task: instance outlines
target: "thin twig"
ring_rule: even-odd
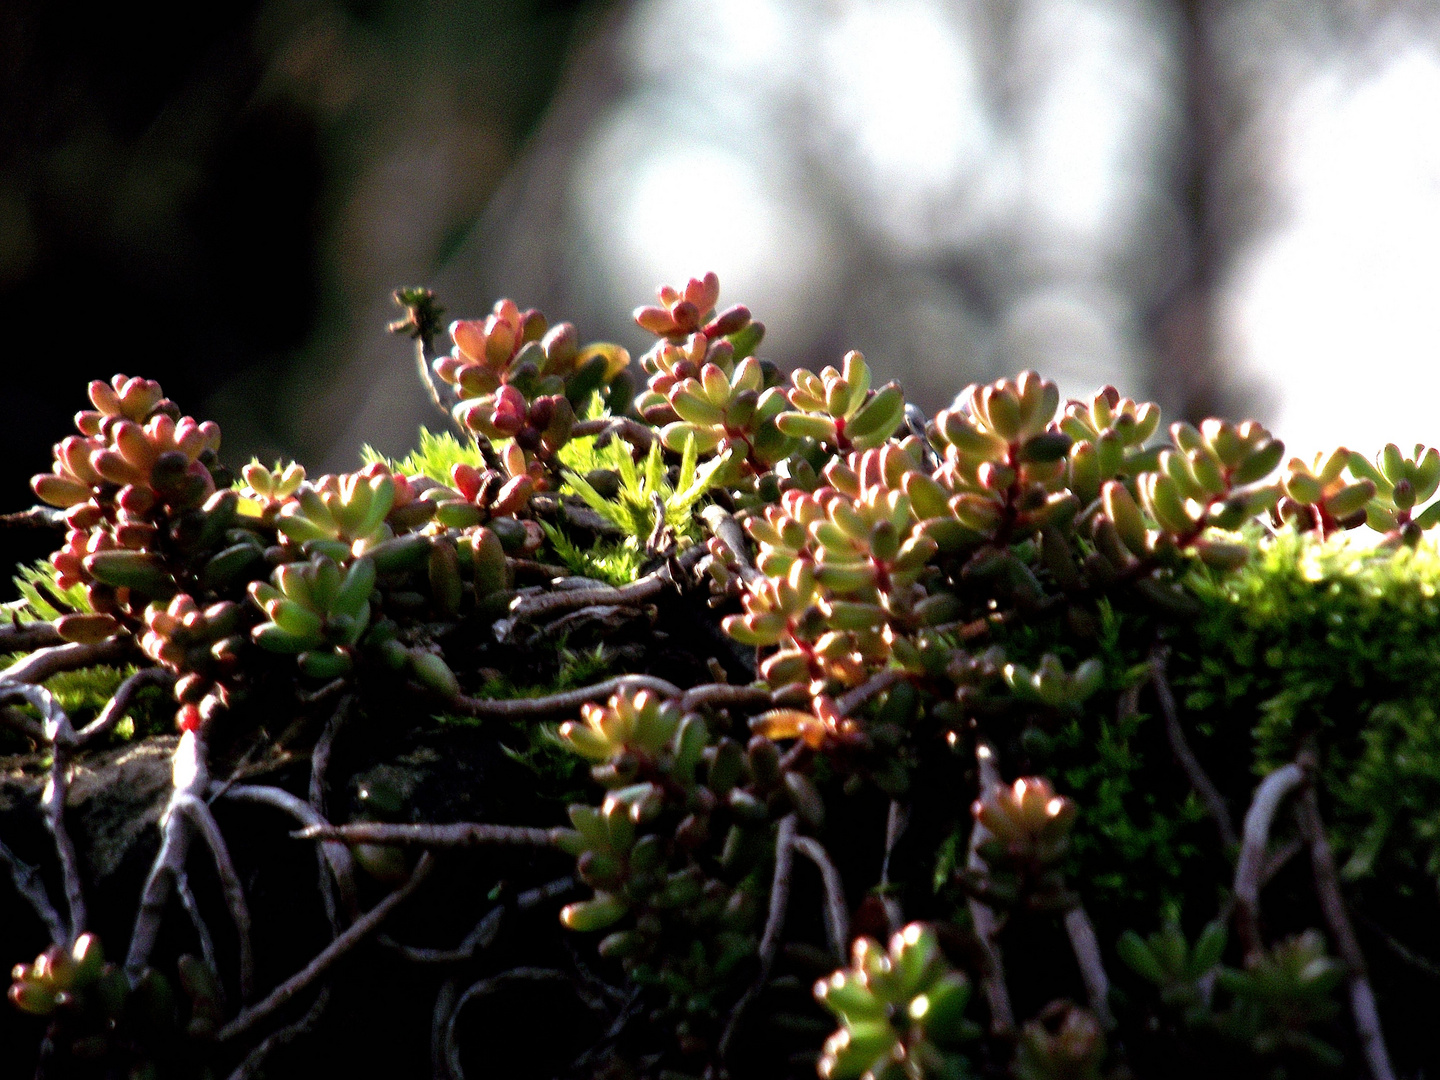
[[[556,615],[593,605],[617,605],[632,604],[651,599],[673,585],[668,572],[660,571],[646,576],[628,585],[611,588],[563,590],[542,593],[534,596],[517,598],[512,605],[510,616],[516,621]]]
[[[1291,763],[1278,768],[1265,777],[1256,789],[1244,820],[1243,839],[1235,871],[1233,894],[1235,903],[1234,915],[1246,965],[1251,965],[1261,957],[1264,947],[1260,932],[1259,903],[1260,878],[1267,861],[1270,832],[1275,814],[1283,800],[1305,780],[1305,773],[1299,764]]]
[[[1086,990],[1091,1010],[1107,1030],[1116,1026],[1109,1005],[1109,982],[1097,936],[1092,923],[1083,905],[1078,904],[1066,913],[1063,920]]]
[[[992,1034],[1003,1034],[1014,1030],[1014,1017],[1004,973],[1003,955],[998,940],[999,922],[993,910],[973,894],[968,900],[968,909],[985,961],[980,981],[990,1010]],[[982,800],[1002,782],[994,759],[993,751],[987,744],[976,742],[976,753],[979,781],[978,798]],[[992,835],[978,819],[973,824],[968,846],[967,871],[983,875],[988,869],[978,850]]]
[[[843,879],[822,844],[813,838],[801,836],[793,841],[796,851],[810,860],[820,870],[826,898],[825,921],[828,941],[838,961],[844,964],[849,940],[849,911],[845,896]]]
[[[330,823],[307,802],[278,787],[258,785],[234,785],[223,791],[226,798],[269,805],[286,813],[307,826],[326,826]],[[326,841],[318,846],[324,861],[319,868],[324,876],[326,863],[339,891],[341,904],[352,919],[358,912],[353,859],[350,849],[346,844],[338,841]]]
[[[578,421],[572,430],[572,439],[592,435],[597,436],[597,444],[609,439],[617,436],[630,444],[635,450],[642,454],[648,453],[654,438],[654,432],[651,427],[625,417],[617,417]]]
[[[702,707],[769,706],[773,701],[770,690],[761,687],[720,683],[707,683],[685,690],[678,703],[682,712],[690,712]]]
[[[565,877],[522,893],[511,901],[499,903],[482,917],[456,948],[447,950],[404,945],[382,934],[377,940],[409,962],[425,964],[445,964],[466,962],[473,959],[476,953],[488,949],[497,939],[506,914],[511,910],[526,911],[543,903],[563,898],[577,889],[578,883],[574,877]]]
[[[1333,856],[1325,831],[1314,783],[1307,785],[1298,797],[1295,809],[1300,830],[1309,847],[1315,888],[1327,924],[1346,968],[1351,1009],[1357,1033],[1373,1080],[1395,1080],[1382,1030],[1375,998],[1368,976],[1366,961],[1347,913]]]
[[[309,1032],[318,1022],[329,1002],[330,990],[329,986],[322,988],[309,1009],[302,1017],[270,1034],[253,1049],[229,1076],[228,1080],[250,1080],[263,1074],[263,1065],[270,1054]]]
[[[764,579],[764,575],[759,572],[751,558],[743,529],[735,518],[717,504],[712,504],[701,511],[701,516],[711,532],[737,564],[741,580],[747,585]]]
[[[0,672],[0,680],[21,683],[40,683],[59,673],[129,659],[133,652],[133,639],[123,635],[96,644],[72,643],[41,649],[18,661]]]
[[[895,849],[909,822],[909,808],[892,798],[887,809],[886,832],[880,879],[880,900],[883,905],[889,930],[892,934],[898,931],[904,922],[904,913],[898,900],[889,889],[891,860]]]
[[[290,834],[298,839],[340,840],[350,843],[382,844],[434,848],[457,848],[486,845],[513,845],[550,847],[555,843],[550,829],[468,822],[444,824],[395,824],[371,822],[357,822],[343,825],[312,825]]]
[[[1233,849],[1239,842],[1229,810],[1222,795],[1207,774],[1189,745],[1179,719],[1176,703],[1166,675],[1166,667],[1169,649],[1158,645],[1151,653],[1149,664],[1151,677],[1165,722],[1168,738],[1174,755],[1187,775],[1192,787],[1200,798],[1217,827],[1222,843],[1227,851]]]
[[[43,716],[43,739],[51,746],[51,762],[47,783],[42,794],[41,803],[47,825],[55,844],[67,903],[68,925],[67,944],[73,944],[86,927],[87,919],[78,856],[65,825],[64,813],[69,787],[70,761],[76,746],[76,735],[68,716],[53,695],[42,686],[0,680],[0,702],[17,697],[36,707]]]
[[[31,741],[42,746],[46,743],[43,726],[18,709],[7,706],[0,710],[0,724],[10,728]]]
[[[480,717],[511,718],[542,718],[565,712],[574,713],[583,704],[606,698],[625,689],[648,689],[667,697],[681,697],[683,692],[676,685],[657,677],[642,675],[624,675],[605,680],[594,685],[537,698],[494,700],[458,696],[448,699],[448,706],[465,715]]]
[[[174,672],[158,666],[137,671],[120,684],[112,698],[107,703],[97,718],[78,732],[76,738],[77,746],[82,747],[110,731],[128,712],[137,693],[147,686],[172,687],[177,677]]]
[[[198,940],[204,962],[217,979],[217,988],[223,996],[225,990],[218,980],[219,970],[217,954],[209,927],[204,919],[189,883],[188,873],[182,868],[175,874],[175,890],[183,908],[189,917]]]
[[[28,901],[38,917],[44,924],[52,942],[61,945],[67,936],[65,927],[58,912],[50,901],[42,880],[36,868],[20,859],[0,840],[0,859],[8,868],[17,892]]]
[[[276,988],[261,1002],[244,1010],[218,1033],[217,1040],[223,1042],[237,1038],[281,1008],[300,992],[326,972],[330,967],[374,930],[395,908],[412,894],[429,874],[433,866],[433,857],[428,852],[421,857],[406,883],[390,893],[358,919],[301,970]]]
[[[354,700],[353,695],[345,695],[337,704],[315,744],[311,752],[308,792],[308,804],[323,819],[328,818],[326,806],[326,777],[335,739],[351,712]],[[328,875],[321,873],[321,898],[327,919],[332,929],[332,936],[338,935],[340,928],[335,895]]]
[[[721,1062],[728,1058],[730,1047],[738,1031],[745,1012],[765,986],[779,948],[789,901],[797,823],[796,814],[790,813],[781,819],[777,828],[775,844],[775,862],[767,918],[758,950],[759,970],[755,979],[733,1008],[719,1042],[717,1052]]]
[[[206,791],[209,783],[204,740],[196,731],[183,733],[172,758],[173,794],[161,821],[162,834],[161,845],[144,885],[125,962],[124,969],[132,984],[139,978],[147,964],[157,938],[169,893],[178,872],[184,865],[192,837],[192,829],[188,815],[174,812],[177,798],[182,795],[198,797]]]
[[[238,939],[239,966],[238,981],[241,1001],[248,1001],[253,996],[254,966],[250,913],[243,889],[222,833],[207,804],[202,800],[187,792],[178,792],[172,803],[172,811],[182,812],[189,816],[198,828],[211,852]]]
[[[553,969],[522,966],[480,980],[474,983],[462,993],[450,1011],[445,1028],[443,1043],[443,1060],[453,1080],[463,1080],[464,1074],[460,1061],[455,1029],[458,1017],[468,1003],[475,998],[489,995],[517,982],[557,982],[569,984],[570,978],[563,972]]]
[[[36,649],[60,645],[66,642],[54,628],[52,624],[47,622],[33,622],[6,625],[0,624],[0,652],[6,653],[17,652],[28,652]]]
[[[836,699],[835,705],[838,715],[842,717],[849,716],[873,698],[906,679],[906,673],[898,669],[887,669],[878,673],[861,685],[847,692]]]

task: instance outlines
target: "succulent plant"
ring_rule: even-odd
[[[1317,931],[1309,930],[1277,944],[1244,970],[1223,969],[1218,984],[1233,996],[1231,1008],[1217,1020],[1222,1032],[1246,1045],[1262,1058],[1292,1058],[1304,1066],[1335,1070],[1343,1061],[1343,1055],[1316,1030],[1335,1018],[1341,1008],[1335,996],[1345,979],[1344,966],[1327,955],[1324,939]]]
[[[1412,457],[1406,457],[1397,445],[1390,443],[1381,450],[1373,466],[1355,451],[1349,454],[1348,469],[1358,482],[1369,481],[1374,487],[1374,494],[1364,507],[1366,522],[1370,528],[1385,535],[1387,544],[1415,546],[1424,531],[1440,523],[1440,499],[1421,506],[1432,498],[1440,484],[1440,451],[1416,443]]]
[[[617,345],[597,344],[581,348],[574,326],[564,322],[550,329],[543,315],[533,310],[521,311],[512,301],[501,300],[485,320],[459,320],[450,324],[453,352],[434,362],[436,376],[455,387],[460,400],[455,407],[455,419],[470,432],[490,440],[513,439],[529,459],[549,460],[569,438],[576,419],[576,409],[586,407],[592,394],[615,381],[629,364],[629,354]]]
[[[821,1077],[827,1080],[952,1080],[973,1075],[961,1048],[979,1036],[980,1028],[964,1016],[972,992],[969,978],[949,965],[942,953],[934,929],[920,923],[911,923],[892,937],[888,950],[869,937],[856,938],[852,946],[851,966],[815,983],[814,995],[843,1025],[826,1042],[817,1067]]]
[[[837,453],[878,448],[889,440],[904,419],[905,402],[900,388],[893,381],[872,394],[870,390],[871,373],[861,353],[852,350],[844,357],[842,370],[827,366],[818,376],[804,369],[797,369],[791,374],[792,386],[785,394],[791,409],[776,416],[776,425],[783,434],[796,438],[808,438]]]
[[[1004,906],[1018,905],[1037,910],[1064,910],[1075,902],[1067,888],[1060,864],[1069,849],[1069,837],[1078,811],[1072,801],[1056,792],[1047,779],[1036,777],[1023,777],[1008,785],[997,785],[977,799],[971,809],[977,826],[986,830],[986,838],[976,847],[987,871],[971,884],[989,901]]]
[[[160,665],[179,674],[174,694],[180,705],[176,721],[181,731],[195,731],[230,703],[226,679],[238,673],[245,644],[245,611],[234,601],[220,601],[201,609],[189,594],[178,594],[166,606],[154,602],[145,613],[146,630],[141,641],[143,651]]]
[[[1108,1050],[1103,1027],[1092,1014],[1070,1002],[1061,1000],[1048,1004],[1035,1019],[1026,1023],[1022,1029],[1011,1071],[1016,1080],[1102,1080],[1102,1069]]]
[[[1144,938],[1132,930],[1125,932],[1117,942],[1116,952],[1128,967],[1158,989],[1162,1004],[1179,1012],[1193,1026],[1209,1019],[1210,992],[1207,984],[1218,970],[1227,941],[1226,928],[1217,920],[1206,925],[1192,947],[1176,919],[1172,917],[1167,920],[1161,929]]]
[[[288,563],[276,568],[269,583],[253,582],[248,589],[251,599],[268,617],[250,631],[251,640],[267,651],[296,656],[301,672],[313,678],[330,678],[350,673],[354,660],[353,649],[369,624],[371,611],[370,599],[375,585],[377,569],[373,558],[365,554],[344,568],[328,555],[319,553],[305,563]]]

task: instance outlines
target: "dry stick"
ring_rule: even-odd
[[[1314,784],[1308,784],[1297,800],[1296,813],[1301,832],[1309,846],[1315,887],[1325,919],[1346,967],[1352,1015],[1367,1063],[1373,1080],[1395,1080],[1380,1022],[1375,997],[1368,977],[1366,961],[1347,913],[1331,849],[1327,839]]]
[[[890,880],[890,866],[893,853],[909,822],[909,809],[897,800],[891,799],[887,811],[885,844],[880,877],[881,899],[886,915],[889,930],[893,933],[899,930],[904,920],[904,915],[898,900],[887,891]]]
[[[203,738],[197,732],[187,732],[182,735],[172,759],[173,793],[161,820],[162,834],[161,845],[143,888],[124,968],[132,984],[140,977],[153,950],[170,890],[179,871],[183,868],[192,837],[192,829],[188,815],[175,812],[177,798],[183,795],[198,797],[207,790],[209,779]]]
[[[347,694],[337,704],[312,750],[308,794],[308,804],[323,819],[327,818],[326,803],[326,776],[334,743],[340,729],[348,718],[354,701],[353,696]],[[321,900],[334,937],[340,933],[340,923],[336,907],[336,898],[328,876],[321,872]],[[350,916],[354,917],[354,901],[352,893]]]
[[[529,597],[520,597],[513,603],[510,614],[516,621],[555,615],[594,605],[620,605],[637,603],[653,598],[672,585],[668,572],[660,571],[646,576],[628,585],[612,588],[580,589],[545,592]]]
[[[458,848],[486,845],[513,845],[551,847],[554,842],[551,829],[466,822],[443,824],[399,824],[358,822],[341,825],[312,825],[291,834],[296,839],[340,840],[350,843],[360,843],[420,846],[428,848]]]
[[[583,704],[606,698],[627,688],[652,690],[667,697],[681,697],[683,692],[675,685],[657,677],[642,675],[624,675],[602,681],[591,686],[549,695],[541,698],[492,700],[458,696],[448,699],[448,706],[466,715],[478,717],[513,718],[545,718],[559,713],[574,712]]]
[[[36,649],[62,645],[65,641],[49,622],[33,622],[21,624],[0,625],[0,652],[28,652]]]
[[[421,857],[406,883],[390,893],[357,920],[300,971],[274,989],[263,1001],[244,1010],[218,1033],[217,1040],[223,1042],[236,1038],[267,1018],[322,975],[347,952],[352,949],[382,922],[395,908],[412,894],[429,874],[433,866],[433,857],[428,852]]]
[[[1160,705],[1172,751],[1186,773],[1192,787],[1200,797],[1219,832],[1222,843],[1228,851],[1239,842],[1226,802],[1191,749],[1179,720],[1177,706],[1166,676],[1166,667],[1169,651],[1166,647],[1158,646],[1152,650],[1149,663],[1151,678]]]
[[[678,702],[682,712],[689,712],[705,706],[716,707],[741,706],[767,706],[773,703],[771,692],[761,687],[720,683],[710,683],[697,686],[685,691]]]
[[[1096,932],[1083,905],[1078,904],[1065,914],[1064,923],[1086,990],[1092,1011],[1106,1029],[1114,1029],[1115,1021],[1108,1004],[1109,982]]]
[[[571,438],[591,436],[607,437],[619,437],[643,454],[649,452],[654,436],[650,427],[628,418],[601,418],[577,422],[571,432]]]
[[[797,825],[797,816],[792,812],[781,819],[778,825],[775,846],[775,864],[767,918],[759,947],[758,956],[760,967],[756,978],[733,1008],[718,1045],[717,1052],[720,1061],[725,1061],[744,1014],[749,1006],[764,988],[779,948],[789,901]]]
[[[17,709],[10,707],[0,708],[0,722],[31,741],[42,745],[46,742],[43,726],[32,719]]]
[[[217,988],[223,996],[223,987],[219,982],[219,969],[217,955],[212,935],[204,919],[189,883],[188,874],[182,869],[177,872],[175,879],[175,889],[183,907],[190,919],[200,945],[202,956],[206,964],[217,980]]]
[[[0,671],[0,680],[21,683],[40,683],[56,674],[129,658],[133,651],[133,640],[122,635],[97,644],[72,643],[41,649]]]
[[[318,1021],[329,1001],[330,987],[323,987],[310,1008],[302,1017],[270,1034],[256,1046],[230,1075],[228,1080],[249,1080],[262,1074],[262,1066],[270,1054],[310,1031]]]
[[[177,792],[172,804],[172,811],[181,811],[191,818],[210,848],[222,889],[238,937],[239,969],[238,979],[241,1001],[248,1001],[253,996],[254,966],[250,914],[242,886],[220,829],[207,804],[202,800],[186,792]]]
[[[27,900],[45,926],[53,943],[62,944],[66,936],[65,927],[57,911],[51,903],[36,868],[18,858],[4,843],[0,840],[0,859],[8,868],[17,892]]]
[[[443,1061],[453,1080],[463,1080],[464,1074],[459,1058],[459,1049],[455,1035],[456,1022],[465,1005],[474,998],[494,993],[515,982],[560,982],[568,984],[571,980],[565,973],[555,969],[522,966],[480,980],[472,984],[457,1000],[446,1023],[443,1044]]]
[[[828,941],[839,962],[844,964],[849,936],[849,916],[842,877],[821,842],[809,837],[797,837],[794,841],[795,850],[810,860],[820,871],[826,897],[825,918]]]
[[[259,785],[234,785],[224,790],[225,797],[238,800],[265,804],[285,812],[307,826],[326,826],[330,823],[307,802],[278,787]],[[328,841],[319,845],[319,852],[326,861],[319,866],[320,875],[324,876],[326,863],[339,890],[341,902],[352,918],[358,912],[353,857],[347,844],[336,841]]]
[[[87,919],[78,856],[64,822],[64,810],[68,795],[70,763],[78,739],[68,716],[49,692],[42,687],[0,680],[0,701],[9,698],[20,698],[35,706],[42,713],[44,741],[50,745],[52,757],[48,780],[42,795],[41,805],[57,851],[67,903],[68,923],[67,944],[72,944],[85,929]]]
[[[837,713],[842,717],[847,716],[881,693],[906,679],[906,673],[897,669],[888,669],[878,673],[861,685],[840,696],[835,702]]]
[[[744,532],[738,521],[718,505],[712,504],[702,511],[701,516],[715,537],[735,561],[742,581],[747,585],[765,578],[752,563]]]
[[[999,922],[993,910],[976,896],[970,896],[967,906],[986,961],[981,980],[991,1015],[993,1034],[1007,1033],[1014,1028],[1014,1018],[1004,974],[1003,957],[998,940]],[[987,744],[976,742],[976,753],[979,776],[978,798],[982,799],[1001,783],[993,752]],[[967,871],[982,874],[987,870],[978,850],[991,834],[977,818],[973,824],[967,853]]]
[[[1305,780],[1305,772],[1299,764],[1290,763],[1271,772],[1258,785],[1244,820],[1243,839],[1236,867],[1233,888],[1235,921],[1246,965],[1250,966],[1262,956],[1264,947],[1259,928],[1259,893],[1261,876],[1266,864],[1270,830],[1276,813],[1283,800]]]
[[[385,934],[376,939],[408,961],[424,964],[460,963],[473,959],[477,951],[488,949],[497,939],[505,916],[510,910],[525,911],[548,901],[559,899],[576,890],[578,883],[574,877],[565,877],[516,895],[513,901],[498,904],[485,914],[455,949],[449,950],[409,946],[396,942]]]
[[[154,667],[138,671],[123,681],[97,718],[78,732],[76,738],[77,746],[84,746],[107,733],[119,723],[129,710],[136,694],[147,686],[172,686],[177,678],[175,673],[164,668]]]

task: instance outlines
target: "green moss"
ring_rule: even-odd
[[[393,471],[407,475],[423,475],[445,485],[451,484],[451,467],[456,464],[466,464],[484,469],[484,460],[477,447],[463,443],[448,431],[437,433],[420,427],[417,448],[401,458],[391,460],[367,444],[361,451],[362,460],[367,464],[378,462],[385,464]]]

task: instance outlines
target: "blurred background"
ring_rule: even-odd
[[[222,423],[227,461],[295,455],[314,471],[350,467],[362,442],[401,452],[430,415],[405,344],[384,333],[395,285],[432,284],[452,315],[483,314],[500,294],[578,323],[582,336],[644,347],[627,314],[660,284],[716,269],[726,302],[745,301],[770,329],[762,353],[784,365],[832,363],[854,346],[931,412],[963,385],[1034,366],[1078,396],[1105,382],[1160,400],[1170,416],[1253,415],[1270,422],[1295,450],[1440,439],[1440,3],[1373,0],[591,0],[221,0],[184,4],[7,0],[0,8],[0,377],[0,506],[19,509],[92,378],[120,371],[157,378],[186,411]]]

